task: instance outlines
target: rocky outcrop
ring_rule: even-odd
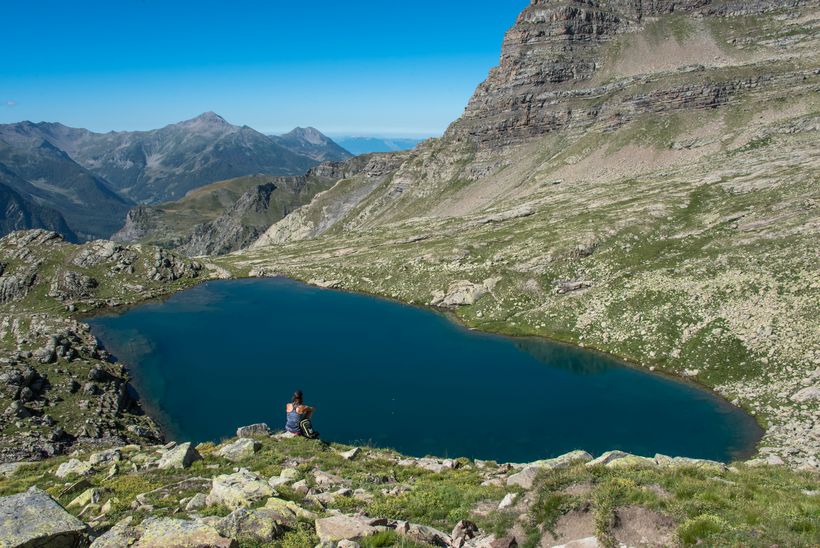
[[[203,265],[184,259],[168,251],[139,246],[125,246],[101,240],[78,246],[68,243],[58,234],[42,230],[11,233],[0,240],[0,306],[0,335],[7,344],[7,352],[0,360],[0,461],[11,462],[42,458],[64,452],[76,443],[121,443],[127,440],[157,440],[160,436],[157,426],[144,414],[129,393],[127,373],[121,365],[111,363],[111,357],[100,345],[86,324],[62,316],[53,310],[64,310],[66,316],[80,308],[88,310],[131,302],[166,293],[168,284],[189,285],[202,276]]]
[[[649,93],[606,100],[619,87],[629,84],[628,79],[603,88],[591,85],[596,75],[606,64],[604,46],[622,34],[640,30],[644,18],[672,13],[687,13],[699,16],[737,16],[797,5],[795,0],[773,0],[753,2],[724,2],[720,0],[658,1],[533,0],[504,38],[500,65],[492,70],[487,80],[478,87],[463,116],[448,129],[448,136],[457,139],[471,139],[487,147],[511,144],[561,130],[584,128],[603,120],[622,124],[642,113],[670,110],[715,107],[728,101],[730,96],[749,86],[763,85],[770,77],[698,83],[693,85],[663,87]],[[803,77],[796,73],[792,78],[796,84]],[[584,97],[596,99],[584,104]]]
[[[62,508],[49,494],[36,488],[17,495],[0,498],[0,545],[12,547],[35,547],[72,548],[83,545],[87,538],[85,524]]]

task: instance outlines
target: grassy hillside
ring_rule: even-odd
[[[363,175],[344,181],[276,226],[252,249],[227,258],[223,265],[251,275],[279,274],[421,304],[455,302],[446,296],[466,284],[473,295],[454,311],[470,327],[511,334],[544,336],[602,350],[649,368],[695,379],[753,413],[767,430],[760,452],[808,469],[820,467],[820,400],[818,210],[820,170],[816,149],[820,119],[816,7],[723,18],[670,15],[652,19],[600,45],[598,70],[584,81],[542,87],[544,114],[531,107],[530,119],[553,125],[539,137],[519,138],[533,126],[515,127],[517,112],[484,112],[493,105],[488,89],[508,90],[500,72],[494,72],[465,115],[441,139],[424,143],[395,169],[377,179]],[[526,64],[516,74],[537,73]],[[539,50],[555,66],[565,66]],[[534,52],[519,62],[531,64]]]

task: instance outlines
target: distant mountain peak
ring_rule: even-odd
[[[208,111],[192,119],[184,121],[179,124],[188,127],[233,127],[233,125],[226,121],[224,118],[212,111]]]
[[[317,129],[312,127],[296,127],[290,132],[284,135],[284,137],[292,137],[300,139],[316,145],[326,144],[330,142],[331,140]]]

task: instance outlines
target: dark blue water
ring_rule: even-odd
[[[603,355],[542,340],[508,338],[469,331],[435,312],[361,295],[317,289],[284,279],[212,282],[176,295],[163,302],[146,304],[119,314],[93,318],[89,323],[108,349],[131,369],[134,383],[146,407],[172,437],[200,441],[232,436],[237,426],[263,421],[280,429],[284,421],[284,407],[295,388],[303,389],[307,403],[317,407],[314,425],[327,440],[391,447],[412,455],[464,456],[505,461],[526,461],[553,456],[578,448],[597,453],[616,448],[643,455],[665,454],[727,460],[749,453],[761,435],[752,418],[700,388],[625,366]]]

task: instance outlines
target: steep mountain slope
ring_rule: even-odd
[[[7,131],[9,126],[0,126],[0,182],[11,188],[26,200],[59,212],[65,219],[72,231],[69,236],[76,236],[83,240],[108,237],[119,227],[132,202],[116,194],[105,182],[76,163],[61,150],[37,136]]]
[[[315,195],[331,187],[346,174],[361,169],[362,161],[345,164],[346,172],[339,163],[325,163],[309,170],[304,177],[276,177],[259,175],[218,182],[190,192],[180,200],[154,206],[139,206],[128,213],[125,226],[111,238],[116,241],[149,243],[175,249],[189,255],[223,254],[246,247],[252,243],[272,224],[283,218],[295,209],[310,202]]]
[[[305,128],[298,127],[288,133],[278,136],[270,136],[274,141],[284,147],[299,154],[312,158],[318,162],[335,161],[340,161],[345,160],[353,156],[353,155],[316,129],[311,127]]]
[[[57,232],[61,234],[68,240],[77,242],[77,237],[69,227],[60,213],[55,210],[41,206],[24,198],[10,187],[0,183],[0,231],[0,235],[4,235],[14,231],[32,228],[40,228]]]
[[[500,62],[441,140],[426,141],[413,152],[385,156],[383,170],[354,174],[270,228],[251,249],[225,261],[252,274],[282,273],[318,283],[386,295],[406,301],[452,307],[470,326],[524,335],[540,335],[586,345],[711,386],[769,426],[761,449],[797,466],[820,467],[820,355],[817,348],[820,261],[817,254],[820,165],[816,146],[820,124],[820,6],[814,1],[707,1],[661,2],[534,0],[505,38]]]

